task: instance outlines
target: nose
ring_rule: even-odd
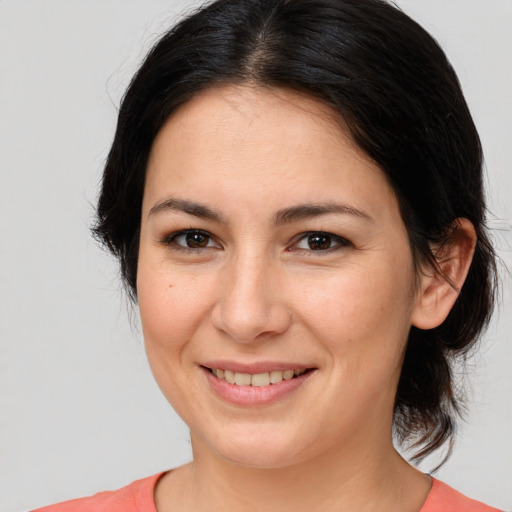
[[[291,322],[291,314],[290,309],[286,307],[286,302],[279,278],[279,270],[273,265],[261,257],[245,257],[241,255],[235,261],[226,266],[220,276],[221,283],[219,283],[220,294],[212,312],[212,320],[214,327],[225,335],[240,343],[248,343],[268,339],[286,332]]]

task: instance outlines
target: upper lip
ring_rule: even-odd
[[[314,368],[314,366],[300,363],[277,361],[266,361],[247,363],[224,360],[218,360],[214,361],[209,361],[201,363],[201,366],[211,369],[216,369],[229,370],[236,373],[242,373],[255,374],[273,371],[300,370],[305,370]]]

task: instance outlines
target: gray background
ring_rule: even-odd
[[[124,485],[133,480],[185,462],[190,456],[188,433],[159,392],[147,368],[136,312],[130,312],[121,293],[115,265],[94,243],[88,232],[102,166],[114,131],[118,101],[144,53],[170,23],[197,2],[169,0],[0,0],[0,479],[0,511],[13,512]],[[501,258],[512,269],[511,205],[512,179],[512,76],[510,54],[512,47],[512,1],[506,0],[404,0],[397,3],[439,39],[457,70],[482,138],[487,162],[491,224]],[[479,353],[469,365],[470,394],[468,424],[462,426],[455,453],[437,476],[471,496],[504,508],[512,509],[512,363],[511,280],[503,271],[503,300]],[[426,471],[436,463],[432,459],[422,466]]]

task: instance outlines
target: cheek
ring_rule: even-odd
[[[353,268],[338,272],[328,278],[309,284],[303,282],[302,289],[294,292],[295,296],[300,297],[300,307],[304,321],[319,340],[323,342],[334,357],[334,363],[355,369],[365,365],[388,366],[394,364],[400,359],[409,330],[413,302],[412,289],[412,273],[398,272],[396,266],[389,264],[372,267],[367,265],[363,268]]]
[[[139,267],[138,286],[138,300],[144,336],[147,345],[160,345],[170,348],[186,342],[192,333],[204,320],[208,313],[212,284],[204,276],[188,274],[185,278],[179,271],[151,270]]]
[[[208,302],[211,295],[208,291],[207,281],[203,278],[189,275],[185,278],[177,269],[169,270],[165,268],[165,264],[153,266],[139,264],[138,285],[138,299],[146,354],[154,377],[164,395],[179,415],[186,419],[190,411],[190,391],[187,380],[187,373],[194,365],[190,354],[192,349],[190,341],[208,314]]]

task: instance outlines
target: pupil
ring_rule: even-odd
[[[331,244],[331,237],[327,235],[314,234],[308,237],[308,244],[311,250],[325,250],[330,248]]]
[[[208,238],[207,236],[200,233],[187,233],[186,238],[187,246],[190,247],[195,248],[206,247],[208,243]]]

